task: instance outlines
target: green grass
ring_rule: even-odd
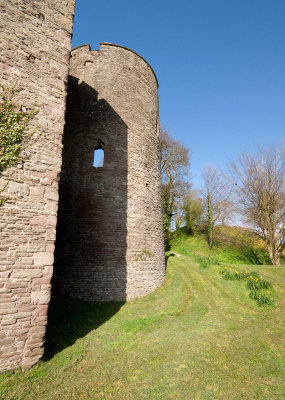
[[[195,258],[208,256],[203,237],[176,239],[172,244],[173,250],[183,257],[168,256],[167,278],[163,286],[149,296],[129,303],[91,303],[76,301],[58,300],[53,303],[51,310],[46,359],[29,371],[1,374],[0,379],[0,398],[4,400],[45,400],[93,399],[134,400],[172,399],[191,400],[262,400],[285,400],[285,267],[238,264],[238,271],[255,270],[273,285],[274,305],[260,306],[250,297],[245,281],[224,280],[220,273],[221,266],[212,264],[203,269]]]
[[[191,257],[196,259],[200,257],[210,256],[220,263],[241,264],[267,265],[271,263],[263,240],[255,233],[240,227],[219,226],[215,228],[214,246],[211,252],[210,252],[206,241],[205,234],[197,232],[194,236],[185,234],[182,230],[178,237],[171,240],[170,244],[172,250],[183,255]],[[285,264],[284,254],[281,258],[281,263]]]

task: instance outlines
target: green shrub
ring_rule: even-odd
[[[238,281],[245,280],[247,281],[247,286],[250,291],[249,296],[256,301],[259,305],[272,304],[273,302],[270,296],[270,291],[266,291],[266,293],[262,292],[262,290],[268,289],[272,287],[272,285],[255,271],[248,272],[243,272],[239,271],[226,267],[220,271],[224,279],[233,281],[238,280]]]
[[[243,280],[248,278],[251,274],[251,272],[242,272],[228,268],[225,267],[224,269],[219,272],[223,275],[223,277],[224,279],[229,280]]]
[[[258,290],[251,290],[249,294],[249,297],[253,299],[260,305],[269,305],[273,303],[272,299],[270,297],[270,292],[268,291],[265,293]]]
[[[202,268],[206,268],[210,266],[211,265],[211,261],[210,258],[204,257],[202,259],[201,257],[200,266]]]
[[[202,268],[206,268],[210,266],[211,265],[220,265],[219,261],[216,259],[210,256],[206,257],[199,256],[195,257],[195,261],[200,264],[201,269]]]
[[[247,285],[250,290],[255,290],[266,289],[272,286],[271,285],[271,284],[263,278],[261,277],[255,278],[257,277],[250,276],[247,281]]]

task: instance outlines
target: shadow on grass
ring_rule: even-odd
[[[262,265],[264,260],[260,259],[260,256],[257,251],[250,247],[244,247],[240,249],[243,255],[250,265],[251,264],[258,265]]]
[[[45,341],[45,347],[44,360],[48,360],[67,347],[71,346],[76,340],[83,337],[91,331],[108,321],[113,315],[117,313],[125,302],[90,302],[59,298],[54,298],[50,304],[49,308],[47,329]]]
[[[165,255],[165,270],[167,270],[168,259],[171,257],[172,257],[176,256],[172,253]]]
[[[242,246],[244,247],[240,247],[240,250],[241,254],[249,264],[257,265],[270,264],[270,260],[268,255],[266,251],[262,250],[257,250],[249,246]]]
[[[169,240],[166,240],[165,243],[165,252],[170,251],[171,250],[171,246]]]

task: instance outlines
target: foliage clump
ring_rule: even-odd
[[[141,252],[135,254],[134,262],[135,261],[144,261],[151,257],[153,257],[153,253],[149,250],[144,248]]]
[[[268,281],[261,277],[257,277],[257,278],[250,276],[247,281],[247,285],[250,290],[258,290],[263,289],[267,289],[272,286],[271,285]]]
[[[38,108],[33,107],[28,111],[22,106],[17,105],[15,101],[15,95],[20,90],[7,86],[0,83],[0,161],[0,176],[6,169],[15,165],[21,158],[20,152],[33,142],[34,131],[29,130],[28,128],[30,121],[34,118],[38,111]],[[0,196],[0,207],[5,204],[7,198]],[[5,185],[0,192],[3,192],[7,185]]]
[[[182,208],[185,226],[185,230],[187,234],[194,234],[204,222],[204,208],[203,199],[199,196],[198,192],[192,190],[184,196],[183,200],[183,204]]]
[[[246,280],[248,289],[250,290],[249,297],[255,300],[259,305],[272,304],[273,302],[271,296],[270,298],[271,292],[267,289],[271,289],[272,287],[271,283],[266,280],[262,277],[255,271],[249,272],[248,271],[244,272],[225,267],[224,269],[220,271],[224,279],[233,281],[236,280],[240,281],[242,280]]]
[[[0,110],[0,174],[9,167],[13,166],[20,160],[20,152],[30,144],[34,133],[28,129],[29,122],[34,118],[38,111],[34,106],[30,111],[25,111],[25,108],[17,105],[14,99],[18,90],[4,85],[0,84],[1,95]]]
[[[266,305],[273,304],[273,302],[271,298],[270,297],[270,292],[268,291],[264,293],[265,292],[261,292],[258,290],[251,290],[249,296],[253,299],[260,305]]]
[[[219,261],[215,258],[211,256],[197,256],[196,258],[195,256],[195,261],[199,263],[200,268],[206,268],[212,265],[220,265]]]

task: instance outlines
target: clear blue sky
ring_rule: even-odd
[[[121,0],[77,0],[73,41],[73,47],[89,42],[93,50],[98,48],[101,41],[111,42],[126,46],[141,54],[154,68],[159,81],[160,115],[161,125],[170,131],[172,135],[191,149],[192,155],[191,171],[194,185],[200,185],[199,172],[205,164],[215,165],[222,168],[241,151],[252,151],[258,144],[266,146],[285,138],[285,0],[145,0],[141,1]]]

